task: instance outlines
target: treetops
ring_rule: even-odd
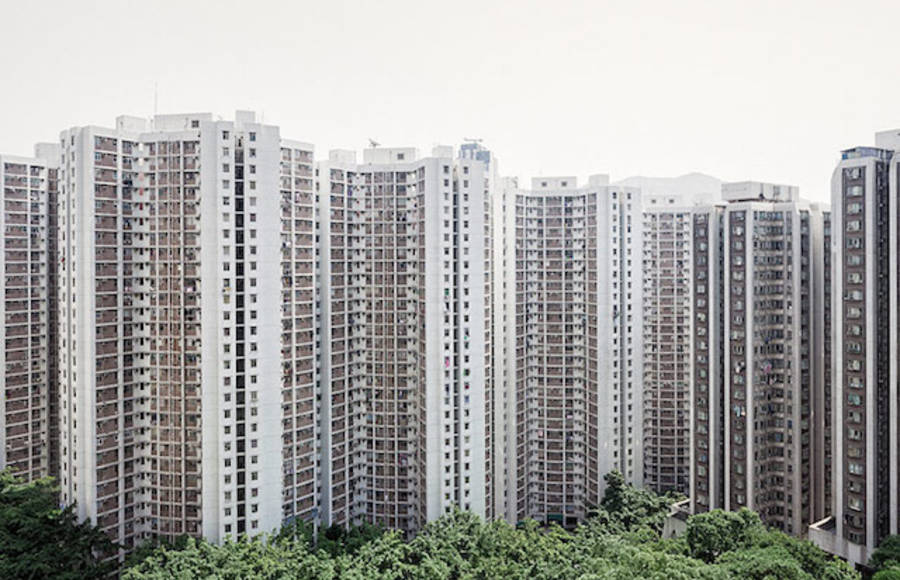
[[[274,534],[230,540],[219,546],[186,536],[171,544],[145,545],[129,556],[120,573],[124,579],[201,578],[242,579],[256,578],[333,579],[575,579],[586,580],[639,578],[652,580],[711,579],[859,580],[860,576],[848,566],[809,543],[765,528],[756,514],[747,510],[731,513],[718,510],[689,517],[685,534],[669,540],[659,537],[673,499],[627,486],[619,473],[606,475],[607,486],[604,498],[584,523],[572,531],[528,520],[515,527],[503,521],[485,522],[472,513],[456,510],[426,525],[414,538],[406,539],[398,532],[365,525],[347,530],[336,526],[322,530],[315,539],[308,524],[297,523]],[[55,490],[48,480],[24,485],[7,473],[0,476],[0,578],[98,578],[110,573],[110,543],[97,529],[75,521],[71,508],[62,510],[57,507]]]
[[[765,528],[756,514],[747,510],[731,513],[718,510],[689,517],[686,533],[675,539],[661,539],[660,533],[673,499],[628,486],[617,471],[606,475],[607,488],[603,499],[586,522],[570,532],[555,525],[546,527],[531,519],[515,527],[503,521],[485,522],[472,513],[456,510],[426,525],[420,533],[406,542],[399,533],[367,526],[344,531],[338,528],[326,529],[315,543],[307,527],[295,526],[277,535],[230,541],[219,547],[194,539],[180,550],[161,546],[123,573],[128,580],[180,577],[241,578],[354,579],[576,579],[585,580],[641,578],[653,580],[710,579],[848,580],[861,578],[845,563],[833,558],[810,543]]]

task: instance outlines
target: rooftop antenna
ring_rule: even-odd
[[[371,148],[376,148],[380,146],[380,143],[377,142],[373,139],[371,138],[368,139]]]

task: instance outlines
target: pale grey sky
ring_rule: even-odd
[[[56,139],[61,128],[85,124],[112,125],[116,114],[151,115],[157,83],[159,113],[209,111],[230,118],[236,108],[259,110],[288,137],[315,143],[319,157],[332,147],[362,148],[371,136],[383,144],[428,147],[436,143],[457,144],[465,137],[479,137],[498,154],[502,173],[520,176],[607,173],[615,180],[635,174],[665,176],[700,171],[728,180],[754,179],[799,185],[804,198],[827,200],[829,177],[841,148],[872,143],[875,130],[900,127],[900,0],[808,0],[440,1],[231,1],[6,1],[0,12],[0,152],[25,154],[35,141]]]

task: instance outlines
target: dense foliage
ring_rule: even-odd
[[[627,484],[620,471],[612,471],[604,477],[606,488],[599,508],[591,513],[591,519],[595,524],[599,523],[608,531],[624,532],[633,531],[638,528],[646,528],[658,535],[662,530],[672,502],[672,497],[658,495],[646,490],[639,489]]]
[[[900,580],[900,535],[892,535],[887,537],[881,542],[872,555],[868,564],[873,569],[879,571],[873,576],[873,580]]]
[[[755,579],[852,580],[860,577],[846,565],[808,543],[766,529],[752,511],[729,513],[717,511],[690,517],[687,532],[677,539],[661,540],[660,533],[671,500],[627,486],[619,473],[607,475],[607,493],[589,520],[572,532],[553,526],[546,528],[531,520],[515,527],[503,522],[485,522],[469,512],[455,511],[427,525],[416,537],[406,542],[399,534],[366,527],[347,532],[333,527],[320,533],[317,545],[303,525],[284,530],[280,534],[226,542],[222,547],[188,539],[179,546],[158,546],[124,572],[125,579],[204,578],[389,579],[606,579]]]
[[[755,513],[745,510],[734,513],[716,511],[689,517],[685,534],[672,540],[659,537],[672,499],[633,488],[617,473],[608,474],[605,496],[585,523],[572,531],[528,521],[514,527],[504,522],[485,522],[469,512],[455,511],[427,525],[416,537],[406,541],[399,533],[365,525],[348,531],[336,526],[320,530],[315,541],[311,530],[304,522],[283,528],[277,535],[246,538],[219,546],[185,537],[174,542],[145,545],[130,556],[121,574],[127,579],[199,578],[392,579],[578,579],[587,580],[640,578],[654,580],[719,579],[858,580],[859,576],[847,566],[808,543],[765,528]],[[0,578],[100,578],[110,574],[115,564],[115,548],[97,528],[78,523],[71,508],[59,509],[56,491],[47,479],[26,485],[8,473],[0,473]],[[897,579],[897,540],[886,540],[873,558],[880,568],[876,580]]]
[[[115,553],[115,547],[102,532],[87,523],[79,523],[72,507],[60,509],[57,491],[49,478],[26,484],[8,471],[1,471],[0,476],[0,578],[8,579],[29,578],[101,578],[113,571],[115,564],[103,559]]]

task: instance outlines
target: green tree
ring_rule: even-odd
[[[294,540],[300,541],[311,547],[314,542],[314,529],[312,523],[300,519],[296,519],[289,523],[284,524],[278,533],[276,534],[275,539],[279,541]]]
[[[900,567],[900,535],[889,535],[883,539],[870,558],[868,565],[875,570],[880,570],[884,568],[893,566]]]
[[[820,580],[840,580],[858,578],[858,575],[849,564],[825,552],[809,541],[793,537],[777,531],[768,531],[764,533],[757,534],[754,545],[761,548],[772,547],[780,548],[789,554],[791,558],[797,562],[806,573]]]
[[[151,555],[157,550],[162,547],[172,550],[182,550],[187,548],[188,541],[192,539],[189,535],[181,535],[172,540],[158,537],[145,541],[130,553],[126,556],[124,566],[127,567],[138,564]]]
[[[180,549],[167,546],[156,546],[145,559],[125,572],[126,580],[174,578],[294,578],[301,579],[340,578],[344,580],[551,580],[575,578],[581,580],[622,580],[638,578],[649,580],[859,580],[859,575],[843,563],[835,560],[808,542],[791,538],[780,532],[765,530],[756,514],[745,509],[736,513],[714,512],[693,516],[688,523],[689,533],[678,539],[661,540],[655,526],[659,513],[667,511],[667,503],[652,494],[630,488],[618,474],[609,475],[607,493],[594,518],[570,532],[552,524],[549,528],[529,519],[514,527],[503,521],[486,522],[474,514],[456,509],[429,523],[412,539],[406,542],[398,531],[383,532],[376,528],[328,528],[320,534],[318,546],[312,546],[306,525],[293,524],[277,535],[226,543],[220,547],[194,539]]]
[[[831,556],[808,541],[792,537],[778,531],[766,530],[755,512],[743,508],[735,513],[718,510],[693,515],[688,520],[684,537],[689,555],[707,562],[715,563],[733,577],[757,579],[799,579],[814,578],[818,580],[858,580],[859,576],[849,565]]]
[[[614,470],[604,476],[606,488],[599,507],[591,519],[597,524],[607,527],[610,531],[621,532],[635,530],[642,527],[648,528],[658,535],[662,530],[672,502],[670,497],[657,495],[649,491],[636,488],[626,483],[625,479],[621,472]]]
[[[726,552],[719,557],[717,563],[734,578],[753,580],[812,580],[813,576],[805,572],[799,562],[795,559],[783,548],[774,546],[764,548],[756,547]]]
[[[737,512],[727,512],[719,509],[693,515],[688,520],[685,535],[689,550],[691,556],[710,563],[714,561],[722,554],[729,551],[751,547],[753,543],[764,531],[760,518],[755,512],[743,508]]]
[[[384,534],[384,530],[380,527],[367,523],[357,526],[353,526],[348,530],[343,526],[335,524],[326,528],[320,532],[316,547],[328,553],[334,557],[344,554],[354,554],[365,544],[374,540]]]
[[[871,580],[900,580],[900,567],[890,567],[888,568],[884,568],[874,574]]]
[[[293,539],[278,539],[264,535],[251,539],[244,538],[217,546],[206,541],[189,538],[181,549],[174,549],[162,544],[142,561],[124,571],[122,578],[126,580],[148,580],[208,578],[229,579],[262,579],[293,578],[299,580],[316,580],[336,577],[334,564],[327,555],[321,558],[310,552],[304,541]]]
[[[108,559],[116,553],[116,547],[105,534],[88,522],[79,523],[72,507],[60,508],[58,504],[58,492],[50,478],[26,483],[17,478],[9,470],[0,472],[0,578],[46,578],[73,579],[105,577],[115,569],[115,563]]]

